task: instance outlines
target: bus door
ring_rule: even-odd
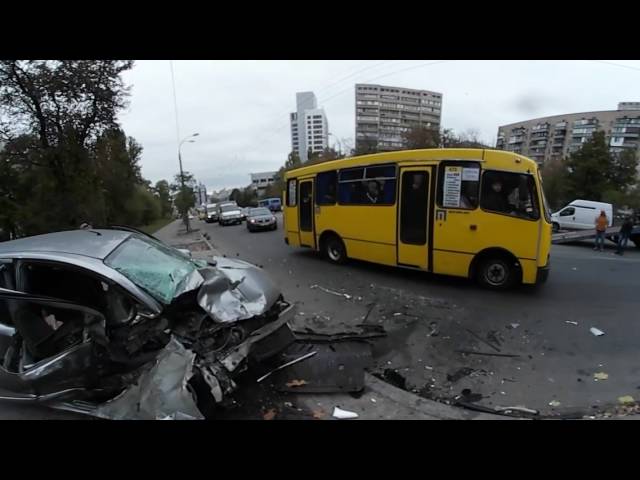
[[[314,211],[313,178],[309,179],[301,179],[299,182],[299,199],[298,203],[299,207],[299,233],[301,246],[305,246],[315,248],[314,215]]]
[[[431,177],[432,171],[431,167],[402,167],[400,171],[400,189],[397,228],[397,264],[425,269],[430,269],[428,258],[429,240],[429,208]]]

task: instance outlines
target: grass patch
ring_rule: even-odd
[[[152,235],[162,228],[170,223],[175,220],[170,217],[168,218],[162,218],[155,221],[148,225],[137,227],[141,230],[147,233]]]

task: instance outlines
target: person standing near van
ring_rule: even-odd
[[[595,220],[596,232],[596,236],[595,241],[594,250],[598,250],[602,252],[604,248],[605,233],[608,226],[608,219],[604,210],[601,210],[600,214]]]
[[[618,247],[615,253],[619,255],[623,255],[625,249],[633,227],[633,222],[630,216],[627,216],[621,227],[618,238]]]

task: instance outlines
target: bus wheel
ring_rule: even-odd
[[[505,257],[501,256],[492,256],[482,260],[478,269],[478,281],[482,286],[493,289],[506,289],[510,287],[514,284],[516,277],[516,268],[512,261]]]
[[[560,227],[558,223],[557,222],[553,222],[552,225],[552,231],[554,232],[558,232],[560,229]]]
[[[341,264],[345,263],[347,258],[346,254],[346,250],[344,244],[340,238],[335,235],[330,235],[324,242],[324,252],[327,258],[332,262],[337,264]]]

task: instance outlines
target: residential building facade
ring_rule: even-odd
[[[277,172],[273,171],[269,172],[250,173],[251,181],[251,185],[257,192],[258,196],[262,196],[268,186],[274,183],[276,178]]]
[[[206,186],[202,183],[199,183],[195,190],[196,202],[196,206],[205,205],[208,203],[208,198]]]
[[[296,152],[303,163],[309,160],[309,152],[313,153],[318,153],[328,147],[328,122],[324,110],[317,107],[317,100],[313,92],[298,92],[296,95],[296,112],[292,112],[290,116],[292,151]]]
[[[640,102],[619,102],[617,110],[586,112],[558,115],[528,120],[499,127],[496,148],[515,152],[531,158],[541,164],[551,160],[567,156],[581,147],[595,131],[604,131],[611,152],[618,153],[626,149],[632,149],[638,153],[640,142]]]
[[[355,88],[356,130],[356,149],[360,151],[364,150],[368,147],[374,147],[378,151],[390,151],[405,148],[405,141],[402,135],[413,127],[418,126],[439,129],[441,124],[442,100],[442,93],[423,90],[368,84],[356,84]]]

